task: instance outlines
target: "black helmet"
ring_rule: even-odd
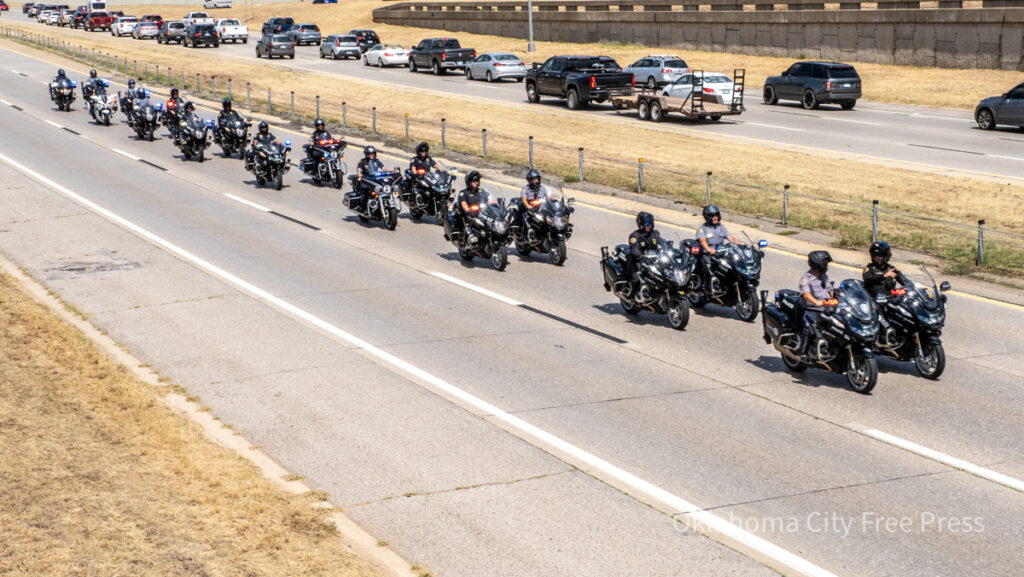
[[[702,214],[705,222],[709,226],[713,225],[712,218],[717,216],[719,219],[719,223],[721,223],[721,214],[719,208],[715,205],[708,205],[703,208]]]
[[[318,118],[317,118],[314,123],[314,127],[316,131],[321,131],[325,129],[325,123],[322,119]]]
[[[97,76],[97,72],[95,69],[91,69],[89,73],[90,78],[96,78]]]
[[[541,174],[536,169],[531,169],[526,176],[527,183],[533,188],[538,188],[541,183]]]
[[[134,88],[136,84],[134,79],[129,79],[127,85],[129,89],[130,89]]]
[[[647,212],[639,212],[636,217],[636,221],[638,230],[643,230],[647,232],[653,231],[654,223],[654,216]]]
[[[429,146],[427,142],[423,141],[418,144],[415,149],[416,156],[421,156],[421,152],[424,156],[429,154]]]
[[[62,78],[64,78],[66,75],[65,71],[63,69],[59,69],[57,72],[57,77]]]
[[[170,96],[173,100],[173,98],[177,98],[179,94],[179,90],[176,88],[172,88],[170,92]]]
[[[190,101],[184,105],[184,109],[186,113],[187,112],[194,111],[195,108],[193,103]]]
[[[261,134],[268,134],[269,132],[269,124],[265,121],[261,121],[258,126],[258,132]]]
[[[230,99],[224,99],[222,102],[222,109],[225,111],[230,111],[232,107],[232,100]]]
[[[472,183],[476,182],[479,186],[481,179],[481,175],[479,171],[475,170],[470,170],[472,171],[468,172],[465,178],[465,182],[467,187],[471,187]]]
[[[377,152],[374,146],[366,146],[364,149],[364,158],[369,159],[371,155],[375,155]]]
[[[818,272],[820,274],[827,272],[828,264],[833,260],[829,252],[822,250],[817,250],[809,253],[808,256],[808,264],[811,270]]]
[[[869,253],[872,258],[877,257],[882,257],[883,261],[883,264],[887,264],[892,255],[889,245],[883,241],[876,241],[871,244],[869,251]]]

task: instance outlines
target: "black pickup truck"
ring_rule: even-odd
[[[552,96],[566,99],[568,108],[575,110],[586,107],[591,101],[604,102],[612,96],[632,94],[635,82],[633,74],[622,71],[621,67],[612,58],[603,56],[553,56],[541,65],[534,62],[532,69],[526,72],[525,84],[528,100],[533,103],[540,102],[542,96]]]
[[[476,51],[471,48],[461,48],[458,40],[453,38],[434,38],[422,40],[418,45],[413,47],[409,55],[409,72],[425,69],[429,69],[436,75],[444,74],[448,69],[457,68],[464,68],[468,63],[476,58]]]

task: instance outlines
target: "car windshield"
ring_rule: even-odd
[[[152,22],[144,22],[140,24],[140,28],[157,28],[156,24]]]
[[[568,60],[565,67],[566,70],[571,70],[595,68],[620,69],[619,65],[613,59],[607,58],[574,58]]]
[[[272,37],[272,41],[274,42],[289,43],[291,42],[291,38],[289,36],[283,35],[276,35]]]
[[[183,23],[177,22],[179,23],[174,23],[168,24],[168,28],[173,29],[184,29],[185,27]]]
[[[857,80],[859,77],[855,69],[851,66],[844,66],[842,67],[833,67],[829,68],[829,74],[832,79],[850,79]]]
[[[720,83],[732,83],[732,80],[726,76],[722,75],[710,75],[704,77],[704,82],[707,83],[719,84]]]
[[[319,28],[315,25],[303,25],[299,28],[303,31],[319,31]]]
[[[221,24],[225,26],[236,26],[240,25],[238,20],[223,20]]]
[[[493,56],[494,59],[500,61],[517,61],[521,60],[516,56],[511,54],[498,54]]]
[[[678,59],[668,60],[664,61],[664,66],[670,68],[688,68],[687,64],[684,60]]]

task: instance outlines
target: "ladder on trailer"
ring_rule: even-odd
[[[733,78],[734,82],[734,89],[732,93],[732,99],[730,108],[732,112],[737,112],[743,109],[743,98],[745,91],[745,69],[734,69],[734,74]]]
[[[691,70],[691,92],[690,96],[691,104],[691,111],[695,113],[704,110],[703,95],[703,82],[704,70]]]

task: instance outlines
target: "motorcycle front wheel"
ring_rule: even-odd
[[[517,236],[514,240],[514,244],[516,249],[520,256],[527,256],[533,251],[530,245],[524,241],[521,241]]]
[[[198,162],[203,163],[204,161],[205,149],[201,147],[199,150],[198,155]]]
[[[283,173],[279,172],[274,176],[274,185],[276,190],[281,191],[283,184]]]
[[[734,307],[739,318],[746,322],[753,322],[758,317],[760,302],[755,290],[750,292],[742,293]]]
[[[333,186],[337,189],[341,189],[343,184],[343,174],[339,171],[335,171],[333,175],[332,180]]]
[[[945,357],[943,344],[938,344],[922,346],[922,350],[914,359],[914,363],[920,375],[925,378],[931,380],[935,380],[943,373],[945,364]]]
[[[690,310],[688,300],[683,298],[676,298],[670,305],[666,313],[668,319],[671,327],[676,330],[681,330],[685,328],[688,323]]]
[[[869,393],[875,386],[877,382],[878,372],[877,362],[875,358],[862,355],[854,355],[850,360],[849,366],[847,370],[847,376],[848,382],[852,389],[857,392],[863,394]]]
[[[393,208],[385,208],[384,223],[388,230],[395,230],[397,226],[398,222],[398,211]]]
[[[494,269],[498,271],[502,271],[506,268],[508,261],[507,251],[505,246],[499,245],[493,249],[490,255],[490,261]]]
[[[559,239],[550,244],[548,252],[551,263],[557,266],[562,266],[566,260],[566,246],[564,240]],[[689,308],[687,305],[687,315]]]

